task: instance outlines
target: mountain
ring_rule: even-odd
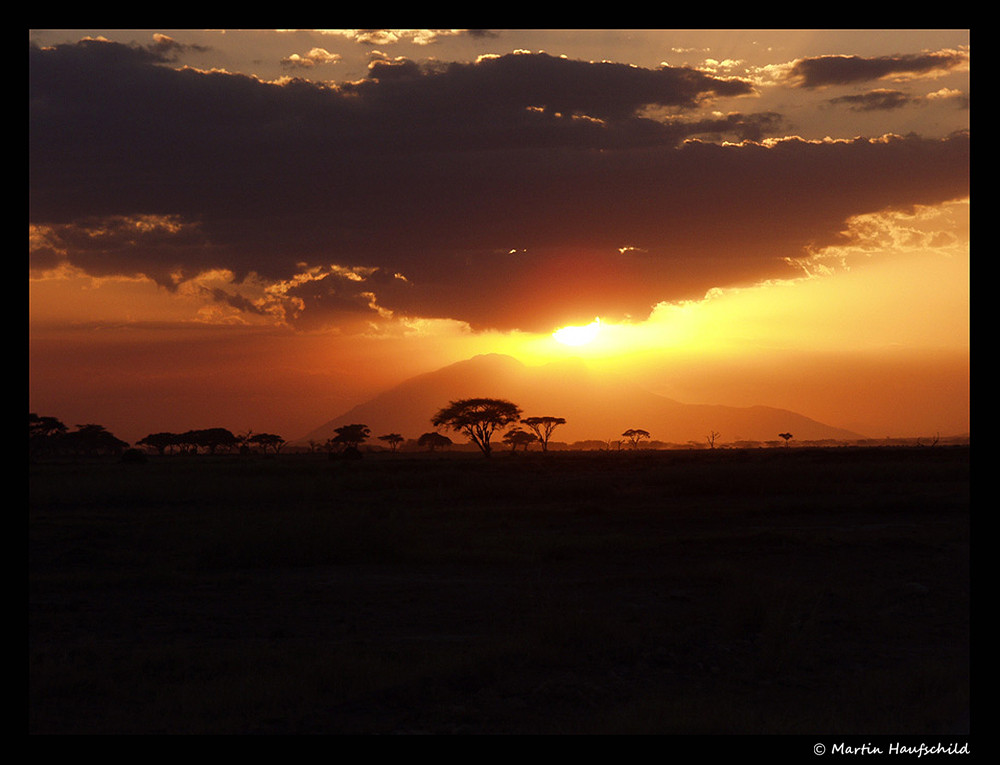
[[[612,375],[596,373],[579,360],[561,361],[532,368],[507,355],[491,354],[477,356],[409,379],[317,427],[295,443],[322,442],[335,435],[335,428],[359,422],[370,426],[373,438],[393,431],[411,439],[434,429],[430,418],[452,400],[477,397],[505,398],[520,406],[524,416],[558,416],[568,421],[554,431],[553,441],[604,440],[617,439],[624,430],[637,427],[649,431],[653,440],[677,443],[704,442],[709,431],[719,432],[720,442],[777,440],[780,432],[791,432],[797,440],[858,440],[865,436],[824,424],[794,412],[766,406],[736,407],[719,405],[685,404],[652,393]],[[449,433],[458,442],[465,438]]]

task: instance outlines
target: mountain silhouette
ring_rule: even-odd
[[[432,372],[413,377],[317,427],[296,443],[323,442],[334,435],[335,427],[359,422],[369,426],[373,437],[392,432],[414,439],[433,429],[431,418],[452,400],[485,397],[509,399],[521,407],[524,416],[553,416],[566,418],[566,424],[558,427],[552,437],[553,442],[618,439],[623,431],[632,427],[648,430],[653,440],[683,444],[693,440],[703,445],[709,432],[719,432],[719,442],[779,440],[778,433],[791,432],[797,440],[836,440],[851,441],[864,438],[861,434],[830,426],[788,410],[764,406],[740,407],[681,403],[653,393],[613,375],[597,373],[580,360],[559,361],[539,366],[528,366],[512,357],[500,354],[485,354],[458,362]],[[456,441],[464,440],[464,436],[447,433]]]

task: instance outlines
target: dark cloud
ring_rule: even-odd
[[[206,46],[195,44],[183,44],[168,36],[163,34],[154,34],[153,38],[154,42],[149,47],[149,49],[166,60],[175,61],[181,55],[189,52],[202,53],[211,50]]]
[[[29,48],[29,219],[50,234],[40,252],[50,264],[56,240],[68,261],[93,272],[146,273],[161,280],[218,268],[277,282],[331,264],[353,270],[299,283],[287,296],[298,298],[298,320],[325,316],[407,314],[465,320],[478,327],[545,329],[569,319],[646,314],[658,301],[703,295],[708,288],[789,274],[784,258],[800,256],[805,248],[835,242],[851,214],[962,197],[968,190],[968,136],[814,143],[800,140],[722,145],[688,140],[697,136],[757,141],[783,130],[781,114],[710,115],[700,109],[714,98],[751,94],[750,84],[683,68],[650,69],[529,54],[503,56],[466,64],[376,60],[366,80],[333,87],[296,80],[278,85],[239,75],[169,68],[163,55],[149,49],[91,42],[48,49]],[[134,220],[174,222],[169,225],[126,235]],[[115,229],[122,231],[98,241],[92,231]]]
[[[788,75],[802,87],[815,88],[836,85],[845,85],[882,79],[887,77],[911,75],[927,75],[946,72],[967,65],[969,58],[968,53],[955,50],[946,50],[919,54],[872,57],[833,55],[807,58],[796,61]]]
[[[847,95],[831,99],[828,102],[833,105],[843,105],[855,111],[886,111],[901,108],[916,101],[916,100],[897,90],[879,89],[862,94],[854,95]]]
[[[56,266],[65,258],[92,276],[145,276],[170,289],[175,289],[179,280],[213,268],[212,246],[195,224],[185,222],[174,216],[140,215],[131,216],[108,215],[101,217],[84,217],[69,223],[57,223],[34,227],[28,266],[44,270]]]
[[[452,109],[451,104],[464,104],[466,108],[502,110],[542,107],[551,112],[585,115],[601,119],[624,119],[634,116],[641,107],[652,105],[691,108],[711,97],[750,95],[754,91],[748,82],[736,79],[722,79],[685,67],[661,67],[657,69],[645,69],[619,63],[578,61],[542,54],[511,54],[485,58],[475,64],[452,63],[424,68],[430,76],[423,79],[418,90],[410,90],[404,94],[383,89],[378,92],[384,98],[427,99],[434,107]]]
[[[263,307],[257,302],[241,294],[229,292],[219,287],[213,287],[202,290],[208,294],[213,301],[235,308],[240,312],[261,315],[266,313]]]

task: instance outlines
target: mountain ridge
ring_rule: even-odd
[[[612,374],[595,372],[580,359],[566,359],[531,367],[511,356],[495,353],[477,355],[407,379],[322,424],[293,443],[325,442],[342,425],[357,423],[368,424],[373,437],[394,432],[413,439],[435,429],[430,422],[435,413],[455,399],[484,397],[508,399],[521,407],[523,416],[558,416],[568,421],[554,431],[553,440],[567,442],[616,438],[627,428],[641,428],[650,432],[652,440],[674,443],[704,442],[710,432],[720,433],[719,442],[776,440],[781,432],[791,432],[798,440],[859,440],[866,436],[821,422],[789,410],[762,405],[743,407],[709,404],[686,404],[654,393]]]

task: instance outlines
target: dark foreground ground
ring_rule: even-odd
[[[169,457],[131,465],[115,461],[31,464],[29,520],[29,733],[48,733],[518,733],[799,734],[952,736],[970,731],[969,447],[526,454],[520,455],[370,456],[355,463],[302,454],[275,458]]]

